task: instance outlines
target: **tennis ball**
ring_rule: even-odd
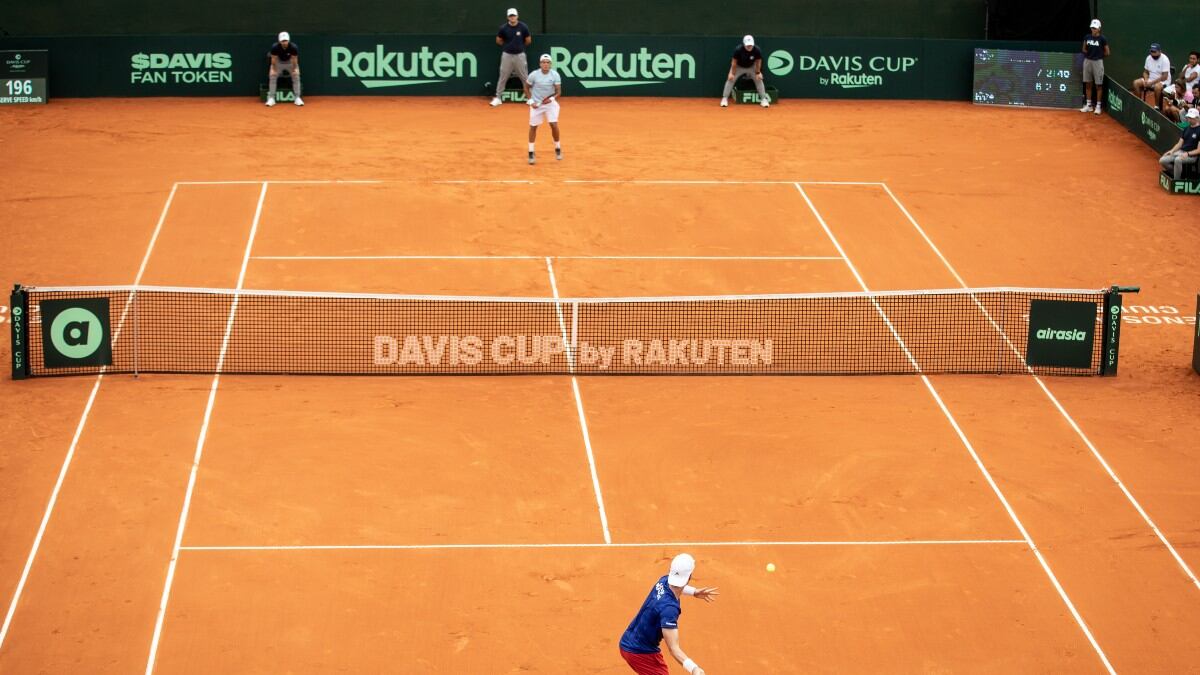
[[[776,567],[773,563],[768,563],[766,566],[766,570],[769,572],[773,572],[775,571]]]

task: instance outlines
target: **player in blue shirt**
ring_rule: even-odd
[[[704,675],[704,671],[684,653],[679,644],[678,618],[681,612],[680,600],[683,595],[690,595],[711,602],[719,593],[716,587],[697,588],[687,585],[695,569],[695,560],[691,555],[684,553],[676,556],[672,561],[669,574],[660,578],[651,590],[640,609],[620,639],[620,652],[623,658],[638,675],[670,675],[660,650],[659,643],[665,640],[668,650],[690,675]]]

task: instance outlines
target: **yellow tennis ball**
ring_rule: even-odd
[[[773,563],[768,563],[766,566],[766,570],[769,572],[773,572],[775,571],[776,567]]]

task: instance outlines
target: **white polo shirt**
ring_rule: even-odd
[[[1149,74],[1149,82],[1156,83],[1161,80],[1163,73],[1167,73],[1169,79],[1170,67],[1170,63],[1169,59],[1165,53],[1160,52],[1158,60],[1147,54],[1144,68]]]
[[[1195,85],[1197,81],[1200,81],[1200,63],[1195,66],[1185,66],[1183,70],[1182,76],[1185,82],[1185,86],[1189,89]]]

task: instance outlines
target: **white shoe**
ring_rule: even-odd
[[[1085,113],[1089,112],[1093,112],[1093,107],[1091,103],[1087,103],[1085,106],[1080,109],[1080,112],[1084,112]]]
[[[268,107],[273,107],[276,103],[275,99],[273,97],[269,97],[266,101],[265,105]]]
[[[770,105],[770,101],[768,96],[764,96],[763,98],[762,96],[760,103],[763,108],[768,108]]]
[[[722,98],[720,102],[720,107],[728,107],[728,99],[726,98]]]
[[[1100,106],[1096,106],[1094,110],[1094,114],[1098,115],[1102,115],[1102,110]]]
[[[490,103],[490,107],[497,107],[502,104],[502,100],[498,97],[493,97]]]
[[[294,98],[294,105],[299,106],[303,106],[304,104],[303,100],[299,97]]]

